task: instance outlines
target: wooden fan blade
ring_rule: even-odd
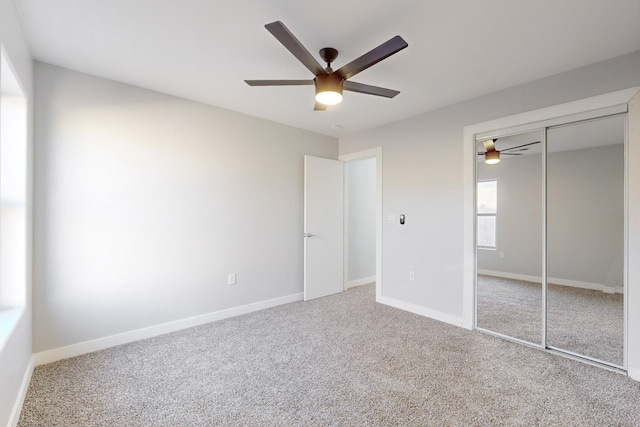
[[[327,110],[327,106],[324,104],[317,102],[316,102],[314,107],[314,111],[325,111]]]
[[[401,92],[389,89],[370,85],[348,81],[343,81],[343,90],[351,91],[360,93],[380,96],[390,98],[394,97]]]
[[[314,80],[245,80],[246,83],[251,86],[283,86],[304,85],[314,85]]]
[[[502,150],[500,151],[503,152],[509,151],[513,150],[528,146],[540,143],[540,141],[536,141],[536,142],[529,143],[518,146],[513,147]]]
[[[328,74],[325,70],[311,54],[289,30],[282,22],[278,21],[264,25],[266,26],[264,27],[282,44],[307,68],[315,75]]]
[[[500,155],[504,155],[519,156],[523,155],[524,154],[518,153],[507,153],[500,151]],[[478,156],[485,156],[486,153],[477,153]]]
[[[399,36],[396,36],[342,67],[335,72],[344,79],[347,79],[366,69],[390,56],[407,47],[408,45],[406,41]]]

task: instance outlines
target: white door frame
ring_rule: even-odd
[[[376,280],[376,300],[378,303],[382,295],[382,217],[382,146],[371,149],[339,156],[339,160],[345,162],[345,167],[350,162],[374,158],[376,161],[376,250],[376,272],[375,276]],[[345,220],[344,225],[344,281],[343,285],[345,290],[347,289],[348,281],[348,221]],[[347,204],[345,199],[345,217],[346,219]],[[345,187],[345,198],[349,196]],[[345,178],[345,186],[347,182]]]

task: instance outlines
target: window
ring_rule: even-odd
[[[27,198],[27,107],[26,98],[4,50],[0,48],[0,256],[0,352],[2,350],[24,310],[26,300],[27,220],[26,202]]]
[[[496,249],[496,228],[497,206],[497,180],[490,181],[482,181],[477,183],[477,244],[479,248],[483,248]]]

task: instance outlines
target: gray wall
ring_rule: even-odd
[[[36,62],[35,206],[34,353],[189,317],[302,292],[303,280],[303,154],[337,158],[338,144],[336,139],[216,108]],[[227,274],[237,273],[237,285],[227,286]]]
[[[31,344],[32,338],[31,305],[31,256],[27,255],[27,282],[26,309],[4,348],[0,353],[0,425],[7,425],[10,420],[12,411],[19,395],[21,382],[27,372],[32,350]],[[29,170],[31,167],[32,134],[33,78],[32,61],[29,50],[21,29],[14,1],[10,0],[0,0],[0,45],[4,48],[14,67],[16,75],[22,84],[27,96],[29,107],[28,120]],[[31,234],[30,207],[28,205],[27,234]],[[31,180],[29,176],[28,183],[28,201],[31,197]],[[28,239],[27,254],[31,253],[30,239]]]
[[[365,132],[339,139],[341,155],[381,146],[384,152],[383,167],[383,219],[390,214],[406,213],[409,222],[404,228],[383,221],[383,295],[410,304],[430,312],[461,318],[463,310],[463,193],[464,186],[473,184],[463,182],[463,127],[469,125],[613,91],[640,85],[640,51],[627,55],[497,92]],[[408,271],[415,271],[415,282],[408,282]]]
[[[547,167],[548,172],[547,191],[548,277],[599,284],[611,287],[623,288],[624,228],[624,144],[607,146],[553,153],[549,157]]]
[[[623,172],[624,145],[618,144],[578,150],[548,153],[547,164],[548,277],[622,288],[622,270],[624,217]],[[542,166],[540,154],[509,158],[494,166],[478,162],[478,179],[496,179],[498,183],[498,197],[497,250],[478,250],[478,268],[488,270],[540,277],[542,273]],[[505,257],[500,258],[501,251]]]
[[[376,159],[366,159],[347,163],[347,175],[348,243],[348,280],[352,281],[375,276],[375,261],[376,182]]]

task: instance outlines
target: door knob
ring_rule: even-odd
[[[310,238],[316,236],[310,233],[304,233],[304,237]]]

